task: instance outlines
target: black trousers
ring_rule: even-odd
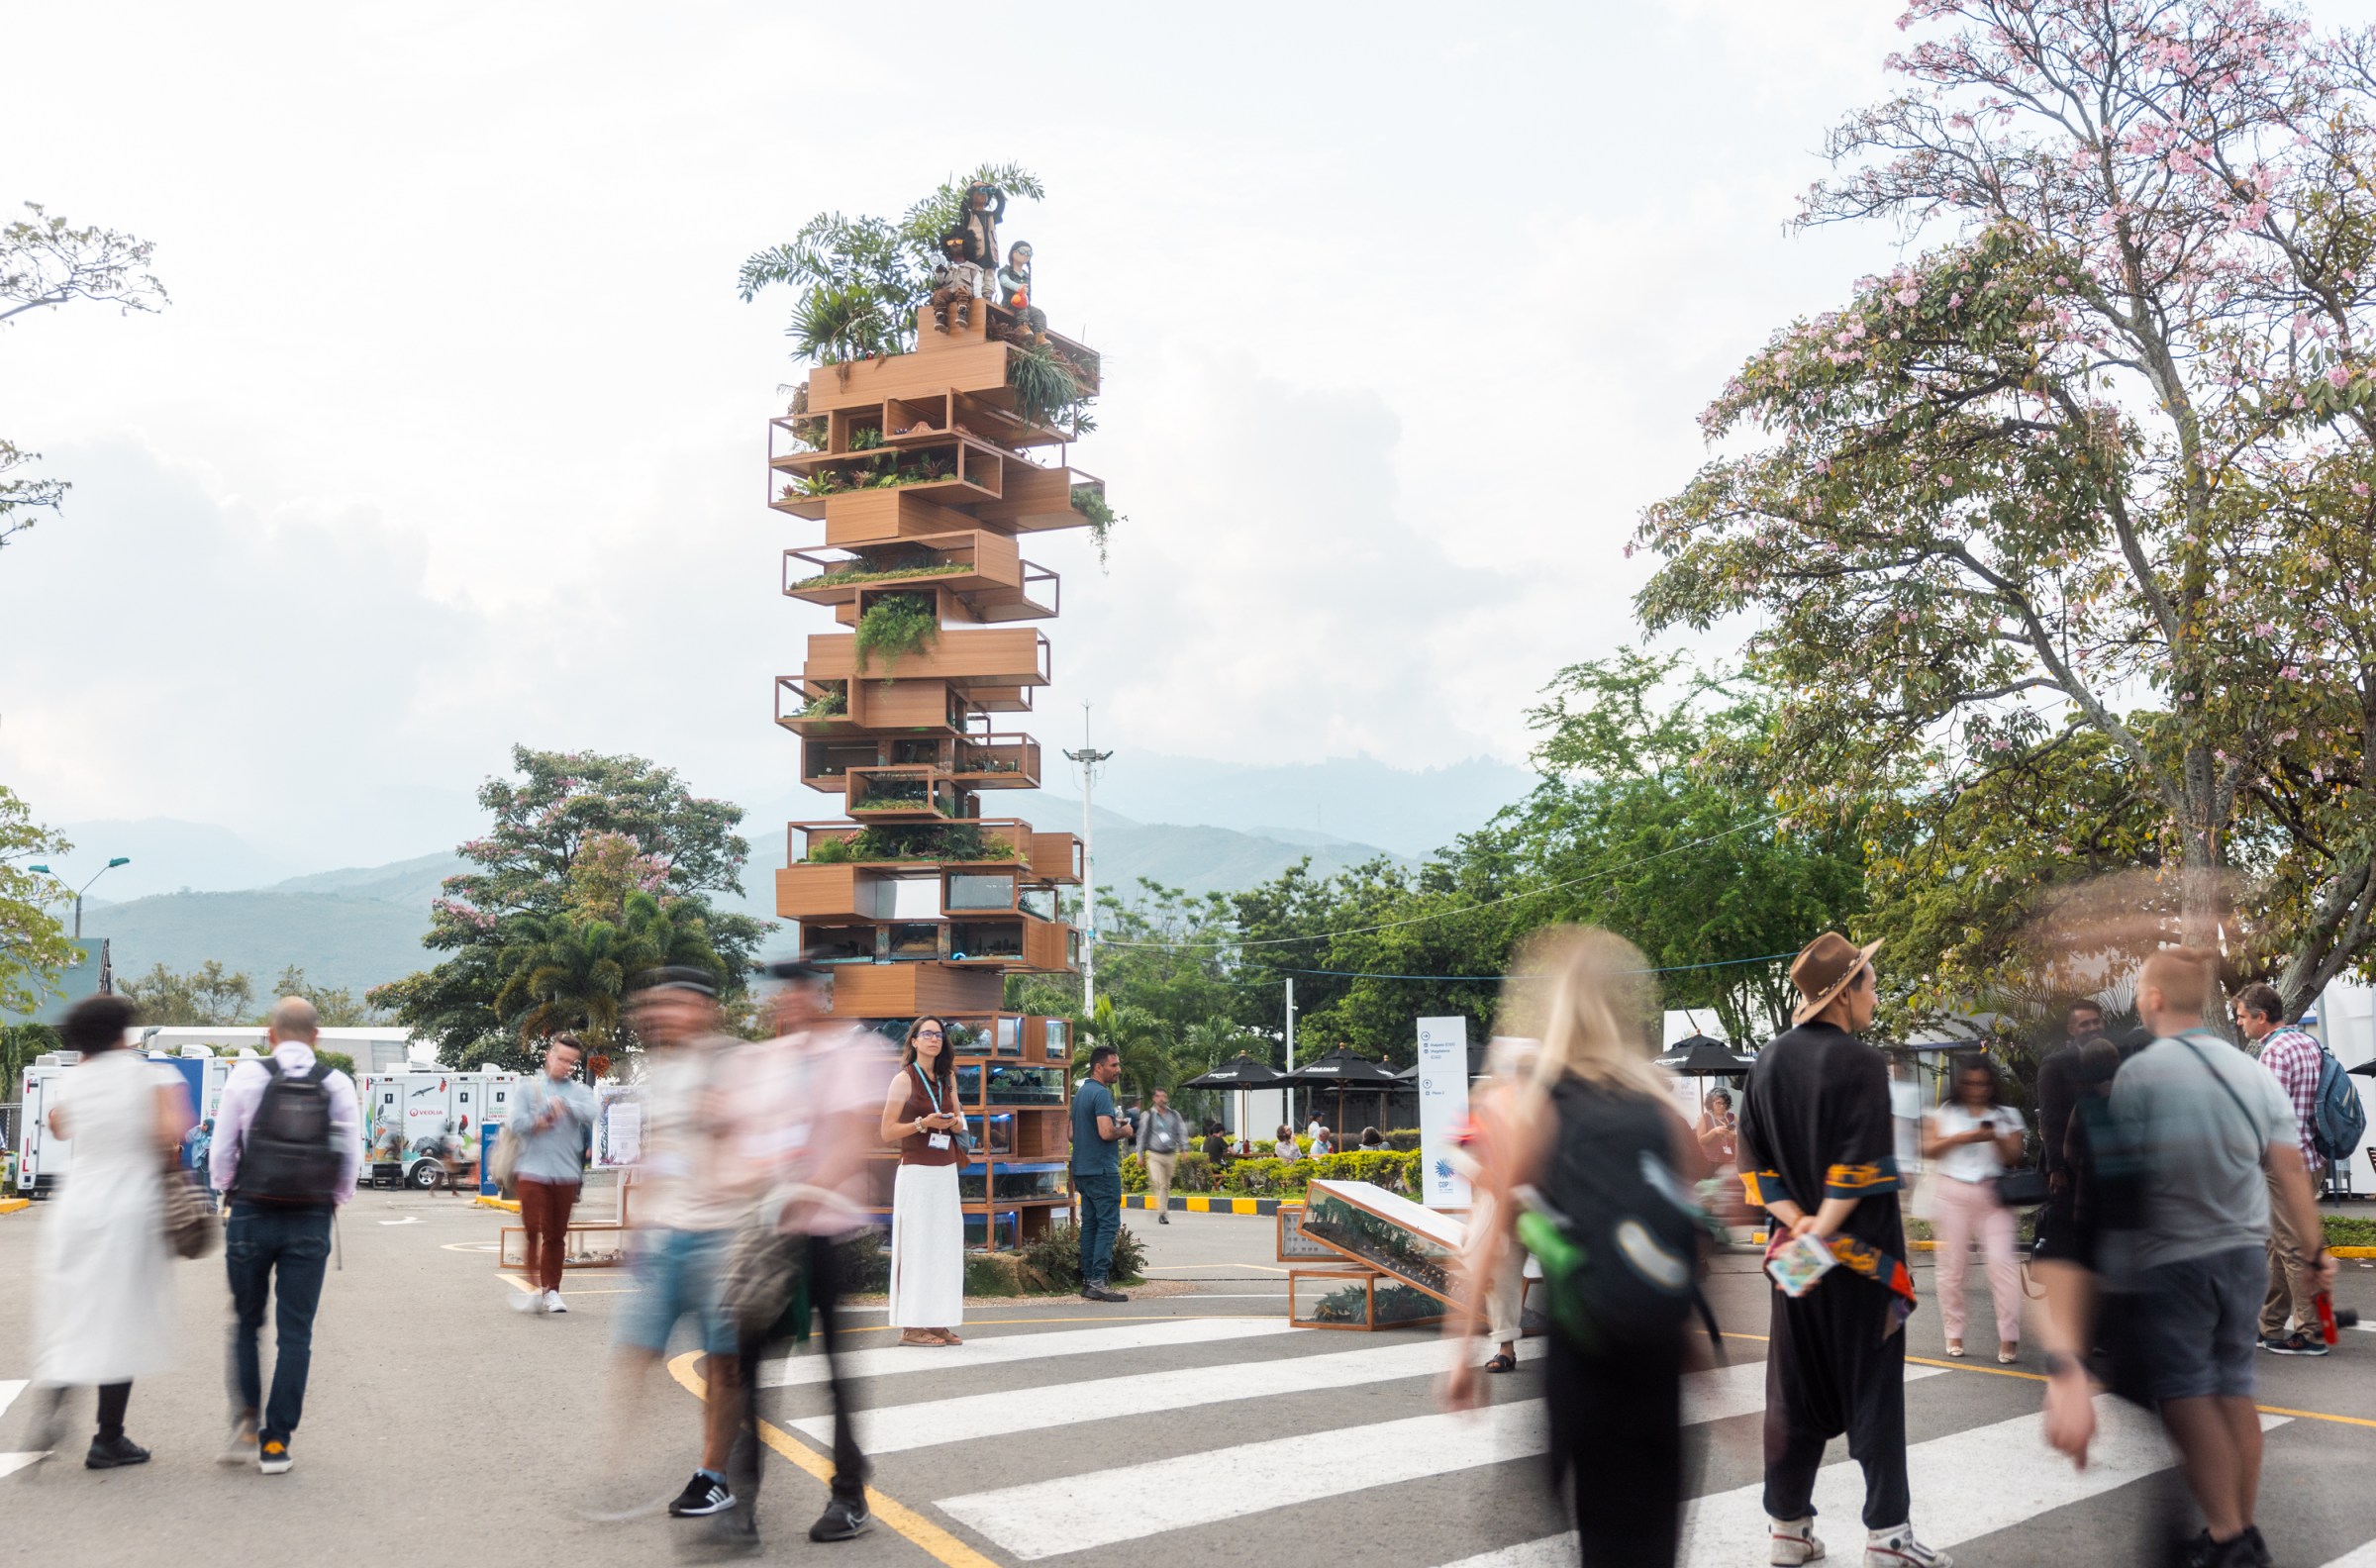
[[[1549,1338],[1544,1389],[1548,1409],[1554,1485],[1570,1490],[1582,1568],[1670,1568],[1677,1556],[1685,1484],[1681,1405],[1682,1339],[1650,1349],[1630,1346],[1623,1354],[1590,1355],[1576,1349],[1556,1330]]]
[[[1801,1299],[1773,1291],[1763,1435],[1765,1512],[1773,1519],[1794,1519],[1811,1516],[1813,1486],[1828,1440],[1844,1432],[1867,1481],[1863,1520],[1868,1529],[1882,1529],[1911,1521],[1904,1413],[1905,1333],[1892,1320],[1892,1295],[1886,1288],[1842,1270],[1832,1272]]]
[[[839,1312],[846,1278],[843,1246],[834,1241],[812,1235],[806,1242],[807,1285],[821,1349],[826,1359],[834,1411],[834,1474],[830,1491],[835,1498],[855,1502],[863,1496],[867,1465],[856,1441],[853,1419],[855,1411],[850,1389],[840,1373],[838,1333]],[[742,1346],[739,1355],[742,1409],[742,1426],[730,1460],[730,1485],[741,1507],[754,1513],[763,1468],[756,1411],[757,1375],[769,1343],[753,1339]]]

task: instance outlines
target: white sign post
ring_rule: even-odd
[[[1467,1116],[1469,1096],[1468,1054],[1465,1016],[1418,1019],[1417,1077],[1421,1132],[1422,1202],[1433,1210],[1466,1211],[1471,1203],[1468,1180],[1454,1170],[1450,1160],[1453,1133]]]

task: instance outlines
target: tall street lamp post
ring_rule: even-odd
[[[74,913],[73,935],[78,940],[81,933],[83,896],[92,885],[109,870],[130,863],[130,857],[116,857],[108,860],[105,865],[74,894]],[[30,871],[56,877],[56,873],[48,865],[37,864],[27,867]]]

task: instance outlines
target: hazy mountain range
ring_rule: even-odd
[[[423,967],[430,903],[463,862],[446,850],[382,865],[305,872],[272,850],[215,825],[148,819],[60,825],[78,849],[59,869],[68,873],[119,854],[131,860],[96,883],[83,913],[86,932],[109,935],[118,974],[139,974],[157,962],[182,970],[215,958],[265,985],[291,962],[317,983],[359,991]],[[1195,893],[1234,890],[1270,878],[1306,855],[1323,874],[1377,857],[1413,859],[1477,825],[1531,786],[1525,771],[1481,759],[1417,774],[1363,758],[1272,769],[1143,755],[1112,763],[1097,783],[1096,879],[1101,886],[1128,890],[1142,877]],[[772,920],[772,872],[784,863],[786,822],[832,817],[829,798],[805,790],[752,803],[742,829],[752,847],[739,909]],[[1043,790],[1006,792],[984,803],[989,815],[1024,817],[1042,829],[1080,831],[1081,803]],[[1146,819],[1167,810],[1208,819],[1192,826]]]

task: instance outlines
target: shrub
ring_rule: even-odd
[[[868,1226],[851,1239],[844,1248],[844,1263],[850,1274],[843,1287],[851,1293],[868,1293],[888,1291],[890,1259],[883,1231]]]
[[[1136,1152],[1123,1156],[1120,1169],[1122,1189],[1126,1194],[1146,1192],[1149,1187],[1149,1179],[1143,1160]]]
[[[1422,1132],[1417,1128],[1395,1128],[1386,1131],[1387,1144],[1390,1149],[1397,1151],[1413,1151],[1421,1148]]]
[[[936,600],[930,594],[886,594],[870,604],[856,625],[855,657],[859,670],[868,668],[872,654],[881,653],[888,661],[920,650],[936,639],[939,629]]]
[[[2329,1215],[2323,1218],[2326,1244],[2329,1246],[2376,1246],[2376,1219]]]
[[[1394,1192],[1407,1194],[1416,1190],[1421,1155],[1417,1151],[1357,1150],[1331,1155],[1317,1162],[1317,1175],[1320,1179],[1370,1182]]]
[[[1079,1227],[1069,1223],[1053,1225],[1041,1236],[1026,1244],[1017,1255],[1016,1278],[1023,1289],[1050,1292],[1078,1292],[1082,1283],[1079,1265]],[[1118,1230],[1112,1257],[1112,1282],[1118,1284],[1140,1284],[1145,1255],[1143,1245],[1127,1225]]]

